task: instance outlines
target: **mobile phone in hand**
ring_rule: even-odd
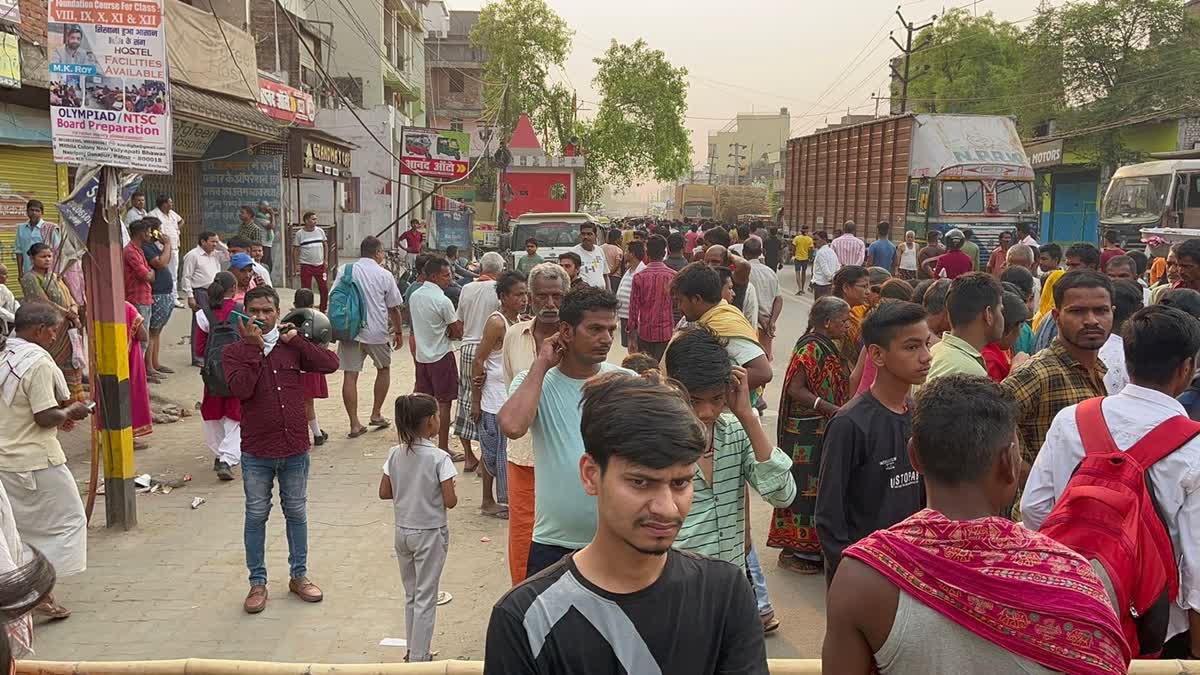
[[[265,323],[260,320],[255,319],[241,312],[234,310],[230,314],[239,321],[244,320],[247,322],[253,323],[261,329],[265,327]]]

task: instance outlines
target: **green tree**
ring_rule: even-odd
[[[908,91],[908,110],[918,112],[991,113],[1011,107],[1021,91],[1022,48],[1020,30],[1011,23],[996,20],[991,13],[977,17],[963,9],[952,9],[913,39],[918,51],[911,57],[910,77],[917,76],[910,83]],[[897,101],[901,94],[900,85],[893,83],[892,95]]]
[[[500,0],[484,6],[470,36],[472,44],[483,49],[487,55],[483,71],[485,108],[498,111],[498,125],[506,138],[512,132],[520,113],[529,113],[536,128],[542,129],[558,122],[564,102],[562,95],[565,88],[548,86],[550,71],[562,66],[570,52],[573,32],[564,20],[542,0]]]
[[[672,65],[661,50],[652,49],[642,39],[631,44],[611,43],[605,54],[594,59],[599,69],[593,83],[601,97],[596,117],[584,129],[583,146],[586,158],[608,184],[626,187],[645,180],[672,181],[686,174],[691,168],[691,144],[684,124],[687,88],[686,69]]]

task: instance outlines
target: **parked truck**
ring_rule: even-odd
[[[1000,116],[909,113],[822,131],[789,140],[785,168],[784,226],[795,232],[802,227],[834,233],[850,219],[858,224],[858,235],[871,239],[880,221],[891,223],[893,240],[901,240],[904,230],[914,230],[921,239],[928,230],[946,231],[952,228],[971,227],[985,256],[1001,231],[1011,231],[1022,221],[1036,228],[1037,218],[1033,186],[1034,176],[1012,118]]]
[[[676,186],[674,203],[671,212],[671,217],[678,220],[686,219],[711,219],[716,217],[716,194],[712,185],[697,183],[684,183]]]
[[[1121,247],[1127,250],[1138,246],[1144,235],[1162,236],[1169,241],[1197,236],[1200,229],[1200,159],[1154,161],[1122,167],[1114,173],[1102,201],[1100,219],[1103,230],[1116,232]]]

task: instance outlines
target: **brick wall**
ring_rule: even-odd
[[[18,29],[20,36],[31,42],[37,42],[43,45],[47,44],[47,0],[19,0],[19,9],[21,16],[21,21]]]
[[[1177,150],[1190,150],[1196,147],[1200,140],[1200,117],[1195,117],[1191,118],[1183,118],[1178,121],[1178,139]]]
[[[288,18],[282,15],[278,16],[278,31],[276,27],[275,1],[271,0],[251,0],[251,31],[256,40],[257,65],[260,70],[272,72],[276,70],[275,56],[276,42],[278,40],[280,69],[286,74],[289,85],[298,88],[300,84],[300,73],[299,52],[302,48]],[[292,18],[299,26],[299,19]]]
[[[455,73],[462,78],[463,92],[450,92],[449,81],[451,69],[433,66],[428,72],[428,95],[431,109],[439,115],[474,118],[482,108],[483,98],[482,71],[466,70],[464,74]],[[456,113],[463,110],[463,114]]]

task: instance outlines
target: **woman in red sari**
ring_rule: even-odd
[[[822,553],[815,531],[814,512],[821,461],[821,446],[826,423],[847,400],[847,370],[839,352],[838,341],[845,337],[851,323],[850,306],[842,298],[827,296],[816,301],[810,313],[808,330],[797,342],[784,380],[778,427],[779,447],[793,458],[792,473],[797,485],[797,496],[788,508],[775,508],[767,541],[768,546],[782,549],[779,558],[780,567],[803,574],[817,574],[823,571]]]
[[[125,306],[125,315],[128,337],[129,381],[131,405],[131,422],[134,438],[140,438],[152,434],[152,417],[148,389],[147,376],[143,354],[143,345],[148,342],[148,334],[142,318],[135,306],[126,301]]]

